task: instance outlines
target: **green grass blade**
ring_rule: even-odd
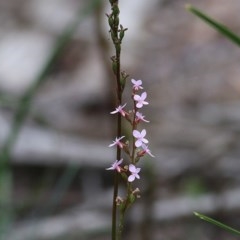
[[[227,230],[227,231],[237,235],[240,236],[240,231],[239,231],[224,224],[211,218],[199,213],[195,212],[194,213],[195,215],[201,219],[217,226],[225,230]]]
[[[229,39],[234,43],[239,46],[240,46],[240,36],[237,35],[229,29],[229,28],[213,19],[208,16],[207,15],[191,5],[187,4],[185,7],[188,11],[192,13],[204,21],[209,25],[214,28],[220,33],[227,37]]]

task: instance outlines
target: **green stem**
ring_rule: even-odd
[[[118,228],[117,236],[117,240],[121,240],[122,239],[122,235],[124,224],[124,219],[126,211],[131,204],[131,198],[132,188],[132,184],[128,182],[127,183],[127,195],[126,200],[120,211],[119,221]]]
[[[135,164],[135,149],[136,151],[135,142],[135,138],[133,135],[132,146],[132,150],[131,163],[134,164]],[[135,121],[137,108],[136,107],[136,103],[134,100],[134,113],[133,117],[132,130],[132,134],[135,129],[136,129],[136,125],[137,125]]]
[[[117,240],[121,240],[122,238],[122,234],[124,223],[124,215],[125,211],[121,211],[120,213],[119,222],[118,231]]]
[[[122,104],[122,98],[121,77],[121,66],[120,62],[121,46],[121,42],[119,36],[119,14],[118,1],[116,0],[110,0],[110,3],[112,8],[112,12],[110,16],[109,17],[110,30],[112,39],[115,49],[115,58],[114,63],[116,67],[116,68],[114,72],[116,78],[117,86],[117,104],[120,105]],[[117,205],[116,199],[118,195],[118,189],[119,181],[118,172],[116,172],[114,178],[113,204],[112,211],[112,240],[116,240],[117,238]],[[122,131],[122,118],[120,113],[118,113],[117,120],[117,137],[121,137]],[[117,160],[121,160],[121,149],[122,148],[118,147],[116,156]]]
[[[118,195],[119,176],[118,172],[115,173],[114,182],[114,192],[113,196],[112,223],[112,239],[114,240],[116,239],[116,235],[117,217],[117,204],[116,199]],[[117,68],[116,72],[117,88],[117,94],[118,100],[117,98],[118,104],[119,105],[123,104],[122,103],[122,97],[120,81],[120,50],[119,52],[116,48],[116,58]],[[117,136],[118,138],[121,137],[122,133],[122,118],[120,113],[118,113],[117,122]],[[117,149],[117,157],[116,155],[117,160],[120,160],[121,158],[121,149],[119,146]]]

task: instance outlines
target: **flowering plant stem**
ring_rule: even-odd
[[[118,0],[110,0],[112,11],[110,15],[108,17],[110,28],[110,32],[111,36],[115,49],[115,55],[112,59],[112,66],[114,74],[116,79],[117,85],[117,104],[120,105],[122,104],[122,97],[121,76],[121,67],[120,63],[121,45],[121,41],[119,37],[119,15]],[[112,214],[112,240],[120,239],[120,237],[116,238],[117,234],[116,225],[117,227],[117,203],[116,201],[118,194],[119,177],[118,172],[115,172],[114,181],[113,201]],[[122,123],[121,115],[122,114],[118,113],[117,118],[117,137],[121,137],[122,129],[121,127]],[[117,150],[117,154],[116,158],[119,159],[121,158],[121,149],[118,145]]]
[[[117,84],[116,93],[117,97],[116,102],[117,108],[109,114],[117,114],[117,136],[113,142],[108,146],[110,147],[117,146],[117,158],[112,165],[105,170],[115,170],[114,181],[113,201],[112,214],[112,240],[120,240],[122,236],[125,214],[129,207],[135,202],[136,198],[140,197],[140,192],[139,188],[133,189],[133,185],[132,182],[136,179],[140,179],[139,173],[142,169],[136,166],[141,157],[147,154],[154,157],[146,144],[149,142],[145,137],[146,133],[145,129],[138,131],[137,129],[138,125],[141,121],[145,122],[149,122],[138,110],[149,103],[145,100],[147,96],[146,92],[141,93],[141,95],[138,95],[139,90],[143,89],[142,84],[142,80],[138,80],[132,79],[131,81],[133,85],[132,90],[133,109],[128,111],[124,110],[126,103],[122,105],[122,95],[128,75],[123,71],[121,71],[120,57],[122,40],[127,29],[119,24],[119,9],[117,0],[109,0],[112,10],[111,14],[107,15],[110,28],[110,35],[115,48],[115,56],[111,57],[112,63],[112,69],[116,79],[116,86]],[[122,135],[122,118],[123,118],[132,125],[132,138],[130,140],[121,140],[126,137]],[[119,177],[121,177],[125,184],[126,194],[123,198],[118,195]],[[121,156],[121,150],[125,152],[124,160]],[[129,149],[132,145],[132,150]]]
[[[132,146],[132,150],[131,163],[134,164],[135,164],[135,152],[136,148],[135,143],[135,138],[133,135]],[[136,119],[136,113],[137,111],[136,104],[134,101],[134,113],[132,127],[132,133],[135,129],[136,131],[136,124],[134,120]]]
[[[128,182],[127,185],[127,198],[125,203],[120,209],[119,223],[118,228],[118,235],[117,240],[120,240],[121,238],[124,225],[124,221],[125,213],[127,209],[131,204],[131,199],[129,198],[133,195],[131,195],[132,191],[132,184]]]

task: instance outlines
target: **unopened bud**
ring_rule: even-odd
[[[116,200],[116,203],[118,206],[123,203],[124,203],[124,200],[119,196],[117,196],[115,202]]]
[[[119,15],[120,11],[118,5],[116,5],[116,4],[112,6],[112,12],[114,16],[115,16]]]
[[[140,198],[140,192],[139,188],[136,188],[132,193],[136,198]]]

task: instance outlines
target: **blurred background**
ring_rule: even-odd
[[[96,240],[110,239],[111,210],[113,174],[105,170],[115,159],[115,150],[107,147],[115,136],[115,118],[108,113],[113,110],[115,85],[110,67],[110,58],[113,54],[105,13],[109,13],[109,1],[97,0],[0,0],[0,142],[1,146],[0,165],[0,228],[1,240],[57,240],[61,239]],[[240,229],[240,163],[240,69],[238,64],[240,57],[237,47],[184,9],[185,0],[162,0],[120,0],[121,24],[128,29],[124,41],[122,55],[122,67],[133,79],[142,79],[150,104],[143,111],[150,123],[145,125],[154,159],[145,157],[142,163],[142,179],[135,184],[141,186],[142,196],[128,213],[124,239],[155,240],[168,239],[175,240],[236,239],[229,234],[194,217],[193,211],[201,212]],[[236,0],[193,0],[188,1],[240,34],[240,2]],[[125,94],[125,100],[129,99],[130,81]]]

